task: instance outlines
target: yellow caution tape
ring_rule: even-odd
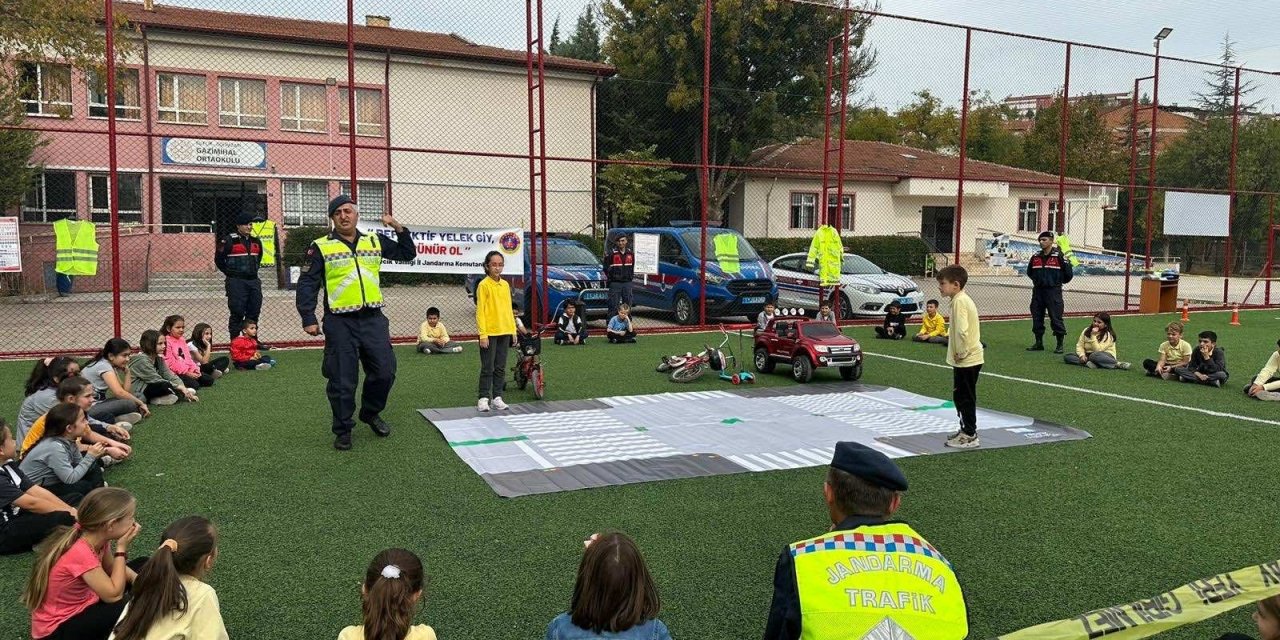
[[[1280,594],[1280,560],[1266,563],[1192,582],[1149,599],[1095,610],[1067,619],[1041,624],[1000,636],[998,640],[1086,640],[1105,637],[1109,640],[1132,640],[1149,637],[1183,625],[1201,621],[1228,611]]]

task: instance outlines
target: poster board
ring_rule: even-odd
[[[1227,237],[1229,233],[1230,196],[1225,194],[1215,194],[1168,191],[1165,196],[1163,234],[1174,236],[1192,236]]]
[[[22,269],[19,233],[19,219],[15,217],[0,217],[0,273],[20,273]]]
[[[659,274],[659,235],[636,233],[633,240],[635,261],[634,266],[634,272],[640,274]]]
[[[384,261],[380,270],[387,272],[455,274],[482,274],[484,257],[491,251],[500,251],[505,258],[504,275],[520,276],[524,274],[525,237],[522,229],[516,228],[495,229],[413,226],[405,225],[406,230],[411,233],[417,252],[415,260],[411,263]],[[370,224],[362,221],[357,225],[362,233],[378,233],[394,241],[396,237],[394,230],[379,224]]]

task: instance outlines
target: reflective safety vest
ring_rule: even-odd
[[[840,283],[842,265],[844,249],[842,240],[835,228],[829,225],[822,225],[816,231],[810,246],[805,263],[806,269],[813,269],[816,265],[819,270],[820,286],[833,286]]]
[[[56,243],[56,256],[55,271],[60,274],[73,276],[80,275],[89,276],[96,275],[98,263],[98,244],[95,237],[96,229],[92,222],[66,219],[57,220],[53,225]]]
[[[1076,258],[1072,250],[1069,237],[1065,234],[1059,234],[1056,239],[1056,243],[1062,252],[1064,258],[1070,262],[1073,267],[1079,266],[1080,260]]]
[[[714,236],[713,243],[715,255],[722,271],[726,274],[741,274],[738,240],[738,236],[733,233],[721,233]]]
[[[380,290],[379,275],[382,258],[381,245],[377,235],[372,233],[359,235],[354,252],[341,240],[327,236],[321,237],[314,242],[324,261],[326,296],[330,313],[350,313],[367,307],[374,308],[383,307],[383,298]]]
[[[274,221],[267,220],[251,224],[251,235],[259,239],[262,245],[261,266],[273,266],[276,262],[276,240],[275,225]]]
[[[921,640],[962,640],[968,635],[967,616],[962,590],[947,560],[907,524],[887,523],[833,532],[791,544],[789,548],[794,560],[801,615],[801,638],[810,640],[895,638]]]

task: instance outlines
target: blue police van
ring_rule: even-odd
[[[608,312],[608,293],[604,270],[598,257],[586,245],[570,238],[548,235],[547,240],[547,264],[546,281],[551,313],[548,318],[554,318],[567,300],[575,301],[578,315],[605,316]],[[513,301],[521,306],[527,316],[534,285],[542,281],[542,246],[540,237],[535,239],[538,243],[538,265],[531,267],[529,249],[530,235],[524,234],[524,276],[504,275],[511,287]],[[464,286],[468,296],[475,302],[475,287],[484,274],[467,275]]]
[[[608,231],[605,247],[612,248],[618,235],[627,235],[633,248],[635,233],[659,235],[659,274],[646,276],[639,273],[634,274],[633,294],[634,304],[672,312],[680,324],[693,324],[699,322],[700,266],[701,228],[673,226],[647,228],[637,227],[615,228]],[[778,291],[771,268],[759,255],[745,238],[735,230],[722,228],[709,228],[707,232],[706,281],[706,311],[709,317],[743,316],[753,323],[767,301],[776,299]],[[729,236],[721,241],[736,248],[738,268],[735,273],[716,247],[718,236]]]

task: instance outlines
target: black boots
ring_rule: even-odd
[[[1053,352],[1055,354],[1063,354],[1063,347],[1064,335],[1056,335],[1056,346]]]
[[[1045,349],[1041,337],[1037,336],[1035,343],[1026,349],[1026,351],[1044,351]]]

